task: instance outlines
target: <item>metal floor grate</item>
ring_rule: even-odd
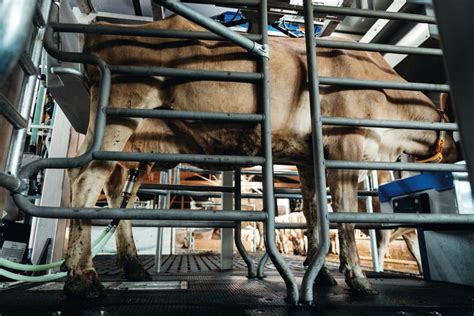
[[[195,273],[220,270],[220,255],[213,253],[196,253],[194,254],[166,255],[162,257],[161,273],[176,274]],[[94,264],[99,275],[118,275],[122,274],[122,269],[116,265],[116,255],[102,255],[94,258]],[[291,256],[284,258],[292,270],[296,272],[302,272],[306,269],[303,266],[304,257]],[[146,270],[151,274],[155,274],[155,257],[152,255],[143,255],[139,257]],[[233,269],[238,270],[246,270],[246,264],[239,255],[234,256]],[[269,259],[266,265],[266,271],[276,271],[276,269]],[[253,259],[257,262],[261,254],[256,254]]]

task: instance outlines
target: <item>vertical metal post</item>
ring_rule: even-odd
[[[247,278],[255,278],[256,276],[255,264],[245,249],[241,239],[241,222],[236,222],[235,230],[234,235],[234,239],[236,247],[247,266],[248,271]],[[242,210],[241,203],[241,173],[240,169],[234,171],[234,186],[235,190],[234,195],[234,204],[236,210]],[[255,230],[254,232],[254,238],[255,236]]]
[[[312,129],[312,137],[313,159],[315,179],[315,183],[318,211],[317,221],[319,236],[319,246],[318,251],[312,260],[304,276],[301,288],[302,292],[302,301],[309,304],[313,302],[313,288],[314,282],[323,264],[329,248],[329,222],[328,218],[324,155],[323,148],[322,120],[321,117],[319,87],[316,58],[316,52],[314,34],[314,29],[313,6],[311,0],[304,0],[305,35],[310,98],[310,102]]]
[[[257,277],[261,279],[263,279],[265,276],[265,271],[264,273],[265,266],[269,259],[268,253],[266,251],[263,256],[260,258],[257,269]]]
[[[262,122],[262,147],[264,154],[265,162],[262,167],[263,201],[264,210],[267,212],[268,216],[265,222],[265,244],[268,254],[279,273],[285,282],[287,291],[287,301],[292,304],[297,304],[299,297],[298,287],[294,276],[276,247],[275,240],[275,205],[274,194],[273,171],[271,128],[270,94],[269,89],[270,80],[269,75],[269,61],[268,57],[259,57],[259,69],[262,73],[264,77],[262,81],[260,92],[261,108],[266,119]],[[259,27],[262,34],[262,42],[264,49],[269,50],[268,41],[268,32],[267,27],[268,23],[267,14],[267,0],[261,0],[259,9],[260,19]]]
[[[233,265],[233,243],[234,237],[232,228],[221,228],[221,258],[220,262],[222,270],[232,269]],[[226,192],[222,192],[222,206],[224,210],[234,209],[233,204],[233,198],[232,193]],[[222,186],[233,186],[233,175],[232,171],[224,171],[223,173]]]
[[[382,271],[380,264],[378,255],[377,242],[377,238],[376,233],[374,229],[369,229],[370,244],[371,248],[371,252],[373,267],[373,271],[378,272]],[[372,179],[376,174],[376,172],[369,172],[364,181],[364,189],[369,190],[373,190]],[[366,209],[367,213],[373,213],[373,201],[371,196],[367,196],[365,199],[366,205]]]
[[[159,273],[161,270],[161,258],[163,250],[163,227],[158,227],[157,230],[157,239],[155,259],[155,272]],[[167,202],[169,193],[165,196],[160,195],[158,198],[158,209],[166,209]],[[167,183],[169,182],[168,171],[160,171],[160,183]]]

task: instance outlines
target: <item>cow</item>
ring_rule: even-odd
[[[316,200],[311,139],[311,122],[305,46],[304,40],[276,37],[269,40],[271,127],[273,156],[276,163],[296,165],[299,171],[303,196],[310,202],[304,211],[308,226],[308,257],[312,258],[318,246],[316,220]],[[129,118],[110,118],[107,122],[102,149],[107,151],[257,155],[261,153],[260,124],[223,124],[200,121],[189,121]],[[190,40],[92,34],[85,37],[84,51],[97,56],[109,64],[123,65],[173,67],[196,69],[256,72],[257,66],[255,58],[239,47],[226,41]],[[118,107],[218,112],[259,113],[258,90],[253,84],[240,83],[182,80],[152,77],[113,75],[109,104]],[[323,86],[320,90],[322,115],[340,117],[413,120],[439,122],[443,119],[431,100],[421,92],[380,89],[345,89],[333,86]],[[437,131],[420,131],[379,128],[324,126],[323,140],[326,159],[339,160],[374,160],[394,161],[402,152],[418,156],[429,155],[438,138]],[[93,265],[91,255],[90,220],[72,220],[67,254],[62,269],[68,273],[64,288],[67,296],[98,297],[104,292]],[[379,53],[320,48],[317,54],[319,75],[404,82]],[[87,165],[69,170],[72,208],[93,207],[103,188],[113,189],[121,184],[107,182],[110,176],[116,169],[117,161],[92,161]],[[373,294],[377,292],[360,267],[355,241],[353,224],[339,224],[341,270],[349,287],[361,294]],[[327,170],[334,211],[357,211],[357,184],[364,173],[357,170]],[[123,220],[116,236],[122,240],[117,251],[129,270],[128,275],[136,279],[147,277],[138,261],[135,248],[129,234],[130,224]],[[97,109],[99,71],[93,67],[87,67],[90,81],[91,105],[89,128],[79,154],[84,153],[91,143],[94,132],[94,120]],[[162,20],[139,27],[200,31],[204,29],[178,15]],[[456,157],[455,144],[449,133],[445,140],[444,155],[446,161],[454,161]],[[317,279],[333,285],[334,279],[323,266]],[[119,162],[122,167],[147,169],[143,163]],[[108,198],[111,206],[119,206],[115,194]]]
[[[276,232],[276,244],[279,251],[283,254],[290,254],[289,246],[290,244],[294,255],[306,256],[307,248],[307,239],[305,235],[303,229],[278,229]],[[306,224],[306,220],[304,216],[303,212],[290,212],[292,213],[281,215],[274,218],[277,223],[302,223]]]

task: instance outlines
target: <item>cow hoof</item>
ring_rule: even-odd
[[[345,280],[347,285],[354,291],[359,294],[364,295],[376,295],[379,293],[378,292],[375,286],[365,277],[359,277],[359,278],[352,276],[348,275],[351,273],[346,273],[346,278]]]
[[[141,263],[137,261],[129,261],[124,264],[124,274],[127,280],[132,281],[148,281],[152,280],[151,275],[146,271]]]
[[[331,274],[327,268],[323,266],[317,276],[314,284],[317,286],[337,286],[337,282],[336,280]]]
[[[69,275],[65,283],[64,287],[64,291],[65,295],[71,298],[76,298],[91,299],[100,297],[105,296],[104,286],[99,281],[97,274],[94,270],[87,270],[80,274]]]

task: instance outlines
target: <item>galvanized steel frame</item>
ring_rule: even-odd
[[[99,219],[119,218],[124,219],[144,219],[194,221],[220,221],[231,222],[234,227],[242,221],[264,221],[266,226],[265,241],[269,255],[286,283],[289,303],[298,303],[299,296],[296,280],[276,248],[274,231],[276,227],[283,227],[274,223],[275,211],[274,198],[269,93],[268,33],[263,26],[261,36],[243,36],[232,32],[215,23],[203,19],[177,1],[163,0],[158,2],[164,6],[176,10],[199,24],[204,25],[217,34],[203,32],[192,34],[180,31],[127,29],[119,27],[102,27],[66,25],[50,22],[45,35],[44,46],[50,55],[60,60],[95,65],[99,69],[101,77],[94,139],[90,148],[83,155],[73,158],[53,158],[36,161],[22,168],[16,178],[19,163],[14,161],[10,167],[13,175],[0,174],[0,184],[12,190],[14,199],[19,208],[30,215],[41,217]],[[102,209],[89,208],[79,209],[64,209],[56,207],[39,207],[29,203],[26,193],[28,179],[40,170],[50,168],[72,168],[85,165],[93,160],[119,160],[173,162],[187,161],[197,163],[263,165],[264,205],[265,212],[226,211],[222,212],[178,210],[167,212],[156,212],[141,208],[138,212],[120,208]],[[317,77],[316,46],[334,48],[441,56],[441,50],[400,47],[389,45],[336,42],[315,39],[312,24],[314,11],[318,13],[386,18],[424,23],[435,23],[435,18],[409,14],[369,11],[344,8],[313,6],[310,1],[304,1],[304,12],[306,27],[306,43],[309,74],[315,180],[318,190],[318,222],[321,244],[304,277],[301,290],[302,302],[309,303],[313,302],[313,282],[323,263],[328,247],[329,222],[430,224],[474,224],[474,215],[424,214],[358,214],[346,212],[328,214],[326,201],[325,168],[454,171],[466,171],[465,166],[437,164],[427,165],[378,162],[324,161],[322,141],[322,124],[378,127],[383,128],[400,128],[440,130],[456,130],[456,124],[423,122],[414,124],[410,122],[321,117],[318,85],[336,85],[357,88],[415,90],[449,92],[449,86],[441,84],[407,83],[375,81],[362,81],[349,78],[337,78]],[[242,46],[257,56],[260,74],[195,71],[155,68],[145,69],[138,67],[116,66],[110,67],[103,61],[93,55],[62,52],[55,48],[52,41],[54,31],[110,33],[124,35],[154,36],[219,40],[224,38]],[[107,116],[122,116],[185,119],[189,118],[216,121],[261,123],[264,157],[246,157],[199,155],[172,155],[137,153],[100,152]],[[195,79],[199,77],[214,80],[260,83],[261,87],[260,96],[263,113],[250,115],[232,114],[224,116],[216,113],[168,112],[157,114],[147,110],[126,110],[107,107],[111,84],[111,72],[133,75],[143,74],[182,77],[189,76]],[[238,1],[243,4],[252,5],[258,4],[261,25],[267,25],[267,0],[255,1]],[[249,266],[249,275],[255,273],[252,263],[238,244],[239,250]],[[236,186],[235,190],[236,204],[240,193]],[[21,140],[23,129],[19,129],[17,140]],[[227,224],[215,222],[218,226]],[[255,38],[262,43],[254,43]],[[54,5],[52,11],[58,10]]]

